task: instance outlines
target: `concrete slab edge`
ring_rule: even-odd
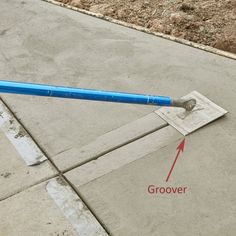
[[[8,139],[16,149],[22,158],[28,166],[31,166],[39,164],[47,160],[47,158],[42,152],[37,145],[32,139],[25,129],[24,129],[14,116],[1,99],[0,100],[0,128],[4,133]]]
[[[216,48],[193,42],[189,41],[185,39],[178,38],[174,36],[169,35],[157,32],[154,32],[147,28],[118,20],[112,18],[98,13],[95,13],[79,8],[53,0],[41,0],[58,6],[64,7],[90,16],[91,16],[108,21],[112,23],[124,26],[133,29],[163,38],[172,41],[179,43],[205,51],[211,53],[221,56],[236,60],[236,54],[235,54],[221,50],[220,50]]]
[[[88,209],[82,201],[67,183],[62,180],[58,178],[57,179],[53,179],[49,181],[46,187],[47,192],[69,221],[73,226],[77,233],[81,236],[106,236],[108,235],[96,219]]]

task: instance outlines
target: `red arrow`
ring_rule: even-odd
[[[169,179],[174,167],[177,160],[181,151],[183,152],[184,150],[185,140],[184,138],[178,146],[176,150],[178,150],[177,154],[173,163],[170,170],[168,175],[166,179],[166,181],[167,183]]]

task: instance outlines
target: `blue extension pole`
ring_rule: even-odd
[[[19,82],[7,81],[0,80],[0,93],[7,93],[16,94],[31,95],[40,96],[55,97],[75,99],[79,99],[99,101],[114,102],[123,103],[142,104],[146,104],[162,106],[171,106],[172,104],[170,97],[139,94],[126,93],[107,91],[87,89],[68,87],[48,85]]]

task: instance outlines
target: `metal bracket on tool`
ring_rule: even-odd
[[[196,105],[196,99],[173,99],[171,102],[171,106],[176,107],[181,107],[187,110],[188,111],[194,110],[193,109]]]

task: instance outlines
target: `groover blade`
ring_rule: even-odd
[[[184,135],[187,135],[202,127],[215,120],[219,118],[227,113],[227,111],[217,105],[201,94],[197,91],[193,91],[180,99],[186,100],[193,99],[197,100],[194,108],[190,111],[173,107],[173,108],[162,107],[154,112]]]

